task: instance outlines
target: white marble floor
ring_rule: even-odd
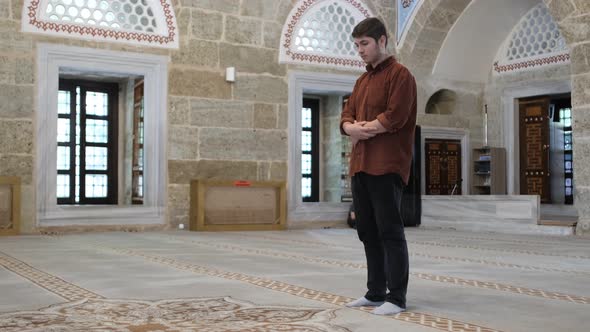
[[[298,230],[278,232],[244,232],[204,233],[188,232],[130,233],[122,232],[0,238],[0,331],[88,331],[99,328],[103,331],[445,331],[587,331],[590,308],[590,239],[586,238],[480,233],[423,227],[406,229],[411,260],[408,311],[391,317],[371,315],[366,308],[352,309],[344,307],[344,303],[365,293],[365,272],[363,250],[353,229]]]

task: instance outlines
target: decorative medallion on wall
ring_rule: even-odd
[[[367,6],[360,1],[354,0],[300,0],[293,9],[289,15],[282,32],[279,59],[279,63],[294,63],[344,67],[358,69],[365,69],[365,64],[358,55],[351,36],[352,30],[358,23],[366,18],[374,16]]]
[[[178,29],[173,9],[170,0],[25,0],[22,17],[22,31],[65,37],[72,37],[98,41],[112,41],[147,46],[152,46],[178,49]]]
[[[398,46],[402,43],[401,42],[405,36],[406,30],[410,24],[409,23],[413,20],[414,16],[419,4],[421,4],[423,0],[397,0],[397,33],[396,37]]]
[[[494,74],[499,74],[534,69],[544,66],[556,64],[570,63],[570,56],[566,41],[561,34],[548,9],[542,2],[529,11],[518,23],[502,46],[494,64]]]
[[[345,332],[350,330],[328,324],[335,317],[333,310],[260,306],[226,297],[221,298],[188,299],[153,301],[93,299],[86,299],[53,306],[36,311],[28,311],[0,314],[0,324],[5,332],[61,331],[212,331],[244,331],[261,332],[284,331]]]

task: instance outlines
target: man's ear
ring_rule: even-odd
[[[379,39],[379,46],[382,48],[386,48],[387,41],[387,37],[384,35],[382,35]]]

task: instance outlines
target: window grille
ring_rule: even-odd
[[[573,143],[572,139],[573,135],[572,126],[571,105],[567,105],[567,107],[559,108],[559,113],[560,121],[563,126],[564,142],[564,182],[565,204],[573,204],[573,198],[574,194],[573,189]]]
[[[520,21],[516,26],[508,38],[497,59],[494,64],[494,70],[498,73],[529,69],[552,64],[563,63],[569,62],[570,56],[566,41],[561,34],[547,7],[542,2],[529,11]]]
[[[58,204],[117,204],[117,163],[116,122],[118,90],[118,84],[89,82],[85,81],[61,79],[58,95],[57,173],[56,192]]]
[[[365,64],[358,56],[351,35],[353,28],[361,21],[373,15],[362,2],[353,0],[340,1],[330,0],[319,0],[315,1],[300,1],[292,11],[284,28],[281,41],[280,63],[302,63],[331,66],[364,68]]]
[[[301,158],[301,179],[302,197],[304,202],[319,202],[319,111],[319,99],[304,98],[302,110],[302,134],[301,149],[302,153]]]
[[[540,4],[527,13],[517,26],[510,38],[508,49],[506,51],[506,56],[507,60],[515,60],[527,58],[545,54],[554,53],[567,50],[566,43],[551,16],[547,8],[544,4]]]
[[[173,10],[169,0],[25,0],[25,10],[22,22],[23,31],[95,40],[112,41],[171,48],[178,48],[178,30]]]

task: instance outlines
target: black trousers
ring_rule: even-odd
[[[365,296],[370,301],[388,301],[402,308],[406,308],[406,299],[409,271],[409,263],[407,246],[401,214],[401,200],[403,189],[403,181],[398,174],[393,173],[377,176],[359,172],[352,177],[352,191],[359,239],[363,242],[366,256],[368,274],[367,281],[368,291]],[[385,292],[389,289],[389,293]]]

